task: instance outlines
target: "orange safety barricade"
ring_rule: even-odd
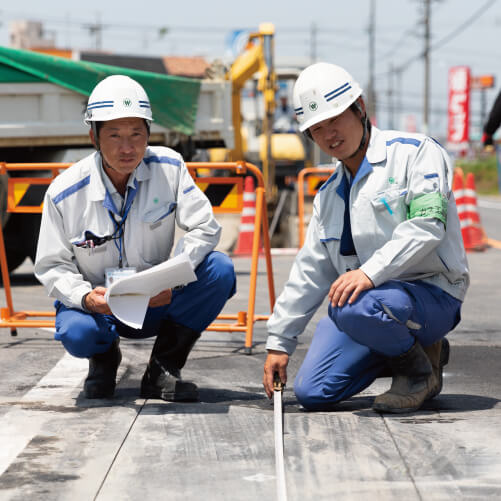
[[[217,321],[227,321],[223,323],[214,322],[207,327],[206,331],[231,332],[245,332],[245,353],[250,354],[252,350],[253,328],[256,321],[268,320],[269,315],[255,315],[255,309],[260,237],[263,244],[267,270],[270,307],[271,312],[275,301],[275,294],[266,208],[264,181],[261,171],[254,165],[244,162],[223,162],[219,163],[187,162],[187,167],[198,186],[204,191],[215,206],[214,212],[240,212],[243,205],[243,178],[238,176],[251,172],[257,179],[255,228],[252,247],[249,296],[247,310],[231,314],[222,314],[217,317]],[[41,213],[43,197],[46,188],[58,173],[72,164],[68,163],[25,163],[21,164],[0,163],[0,174],[6,174],[10,171],[50,171],[52,176],[28,178],[8,178],[8,212]],[[0,221],[0,265],[7,307],[0,309],[0,327],[10,328],[13,336],[17,335],[17,327],[55,327],[55,311],[15,311],[13,303],[2,226]],[[197,169],[206,169],[233,170],[237,176],[230,178],[210,178],[197,176]],[[207,190],[215,186],[211,194]]]
[[[303,247],[305,235],[304,234],[304,185],[306,176],[311,176],[316,175],[318,181],[325,180],[334,172],[335,168],[323,167],[309,167],[301,170],[298,174],[298,202],[299,248]],[[308,195],[314,195],[320,187],[319,183],[317,181],[313,189],[309,183],[308,188]],[[324,173],[324,177],[320,175]]]
[[[250,355],[252,348],[253,326],[256,321],[266,321],[270,315],[255,315],[255,304],[257,285],[258,264],[261,240],[266,261],[270,307],[271,312],[275,302],[275,293],[267,215],[264,180],[262,173],[255,165],[243,161],[239,162],[216,162],[212,163],[198,162],[187,162],[187,167],[197,183],[208,179],[204,177],[197,178],[196,170],[206,168],[220,170],[231,170],[240,175],[251,173],[255,176],[257,181],[256,194],[256,204],[252,245],[250,280],[248,304],[247,311],[241,311],[236,314],[220,314],[216,320],[237,320],[232,323],[213,323],[207,327],[206,331],[239,332],[245,332],[245,352]]]

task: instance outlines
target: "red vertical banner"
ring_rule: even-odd
[[[466,66],[456,66],[449,69],[448,127],[448,142],[450,147],[457,150],[466,148],[469,140],[469,125],[470,79],[470,68]]]

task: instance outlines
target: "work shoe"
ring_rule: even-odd
[[[435,384],[426,400],[430,400],[439,394],[442,390],[443,378],[443,367],[448,364],[450,349],[449,341],[445,337],[430,346],[422,348],[427,355],[432,367],[435,378]]]
[[[116,374],[122,358],[121,352],[119,346],[119,338],[116,338],[108,350],[104,353],[94,355],[89,358],[89,368],[88,375],[84,383],[84,396],[89,399],[106,398],[111,398],[114,394],[116,383]]]
[[[181,380],[181,370],[184,366],[190,352],[201,333],[170,321],[165,321],[162,325],[160,333],[156,339],[149,362],[141,382],[141,398],[158,398],[168,401],[199,401],[198,387],[194,383]]]
[[[429,359],[420,344],[416,341],[409,351],[397,357],[388,357],[388,361],[393,373],[393,378],[391,388],[383,394],[376,397],[373,404],[373,409],[378,412],[397,413],[413,412],[419,409],[425,401],[437,387],[436,379]]]

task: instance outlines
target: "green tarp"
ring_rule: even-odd
[[[18,83],[47,81],[67,88],[84,95],[88,96],[97,83],[109,75],[120,74],[129,76],[143,85],[150,99],[154,121],[163,126],[181,133],[189,135],[193,134],[197,110],[200,87],[200,81],[195,79],[165,75],[90,62],[76,61],[29,51],[9,48],[0,46],[0,82],[14,82]]]

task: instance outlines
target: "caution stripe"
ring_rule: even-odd
[[[8,184],[7,211],[14,213],[41,213],[43,208],[43,200],[49,184],[53,178],[19,178],[9,177]]]
[[[312,196],[314,196],[319,190],[323,184],[329,177],[328,175],[309,175],[307,178],[307,195]]]
[[[213,177],[209,178],[196,178],[196,185],[202,190],[209,200],[213,208],[214,212],[225,213],[241,213],[243,206],[243,179],[238,177]]]
[[[238,177],[232,178],[220,177],[222,178],[200,178],[196,180],[196,184],[205,194],[208,198],[213,208],[214,212],[227,213],[241,213],[243,208],[243,179]],[[8,212],[17,213],[41,213],[43,208],[43,200],[48,186],[53,178],[11,178],[8,179],[8,203],[7,208]]]

